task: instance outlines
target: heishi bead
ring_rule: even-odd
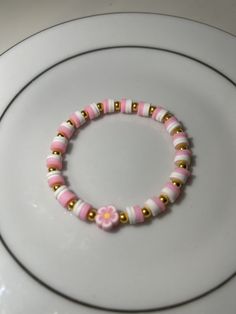
[[[115,107],[114,100],[112,99],[106,99],[102,102],[103,104],[103,106],[104,114],[108,113],[112,113],[115,112]]]
[[[62,176],[60,171],[58,170],[54,170],[56,171],[52,171],[48,173],[47,174],[47,178],[48,184],[51,188],[52,187],[56,185],[64,185],[65,183],[64,177]]]
[[[68,141],[65,137],[59,136],[55,136],[57,137],[54,137],[53,141],[50,148],[51,148],[52,151],[60,151],[58,152],[63,153],[65,152],[67,147]]]
[[[59,170],[63,169],[62,168],[62,157],[63,156],[59,155],[52,154],[48,156],[46,160],[46,164],[48,168],[55,168]]]
[[[132,113],[132,100],[128,99],[122,99],[121,102],[121,112],[124,113]]]
[[[174,147],[177,149],[179,145],[184,144],[188,145],[189,142],[188,141],[187,134],[184,132],[180,132],[182,133],[177,133],[172,136],[173,142]]]
[[[178,165],[183,161],[186,162],[187,165],[190,165],[191,161],[191,157],[192,153],[190,150],[186,149],[187,150],[176,150],[175,155],[174,161],[175,165],[179,166]]]
[[[144,220],[144,218],[141,207],[137,205],[133,206],[126,207],[126,208],[125,212],[127,213],[129,220],[130,224],[142,223]]]
[[[96,118],[100,115],[100,111],[97,106],[96,103],[93,103],[89,105],[84,108],[85,112],[86,110],[89,116],[90,120],[92,120]]]
[[[175,128],[176,129],[177,127],[181,127],[181,124],[174,116],[170,118],[166,121],[165,121],[164,125],[165,123],[165,127],[169,134],[172,135],[172,134]]]
[[[89,211],[92,207],[91,205],[87,203],[80,199],[80,200],[77,201],[74,206],[73,210],[73,214],[79,218],[80,219],[84,221],[88,220],[87,219],[87,218]]]
[[[159,197],[153,196],[155,197],[150,198],[144,203],[144,207],[146,207],[150,209],[152,213],[153,216],[157,216],[160,213],[165,211],[166,209],[166,205],[161,201]]]
[[[67,186],[63,185],[59,187],[54,193],[55,196],[58,201],[63,207],[67,207],[67,204],[71,201],[75,199],[77,199],[77,197],[74,193],[69,190]]]
[[[162,194],[167,195],[167,196],[172,204],[176,199],[177,199],[179,195],[181,190],[170,182],[167,182],[164,187],[161,191]]]
[[[176,179],[182,183],[182,184],[186,183],[187,180],[191,173],[190,172],[190,171],[184,168],[177,168],[171,173],[170,178],[171,180]]]
[[[139,102],[138,105],[138,109],[137,114],[140,116],[150,117],[149,116],[150,105],[151,106],[149,103],[142,102]]]
[[[81,111],[75,111],[75,112],[71,114],[69,118],[76,127],[77,128],[78,128],[86,122],[86,120],[84,116],[82,115]]]
[[[59,126],[58,131],[58,133],[60,133],[64,135],[67,139],[70,139],[71,138],[73,134],[75,129],[74,126],[66,122],[64,122]]]
[[[168,111],[160,106],[157,106],[153,113],[152,114],[152,119],[156,120],[160,122],[162,122],[162,121],[164,117]]]

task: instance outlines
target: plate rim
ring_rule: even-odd
[[[185,17],[181,17],[181,16],[162,13],[153,12],[135,11],[119,11],[115,12],[107,12],[88,15],[83,16],[70,19],[54,24],[51,25],[45,28],[43,28],[25,37],[19,41],[9,47],[1,53],[0,52],[0,57],[4,55],[9,51],[22,43],[30,38],[35,36],[43,32],[61,25],[79,20],[81,20],[99,16],[116,15],[124,15],[128,14],[137,15],[154,15],[158,16],[171,17],[176,19],[177,20],[183,20],[202,25],[204,25],[210,28],[214,29],[231,36],[235,39],[236,39],[236,33],[234,36],[234,34],[219,27],[209,24],[208,23]]]

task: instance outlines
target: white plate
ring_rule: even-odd
[[[20,285],[24,286],[33,278],[37,283],[29,294],[34,298],[40,298],[40,290],[50,292],[49,305],[59,298],[66,304],[68,313],[81,304],[86,304],[91,308],[137,311],[166,308],[197,298],[218,286],[235,272],[236,213],[234,207],[236,149],[235,145],[236,93],[234,81],[236,77],[235,64],[236,41],[234,37],[203,25],[171,17],[146,14],[116,14],[92,17],[69,22],[44,31],[24,41],[4,54],[0,59],[1,110],[3,114],[0,126],[1,153],[0,178],[1,193],[0,226],[2,240],[12,256],[27,274]],[[163,219],[156,219],[150,225],[124,228],[118,232],[110,234],[100,231],[94,226],[80,222],[60,208],[47,186],[45,178],[45,158],[49,151],[49,146],[59,124],[74,110],[83,108],[85,104],[101,100],[106,97],[139,99],[162,104],[175,114],[184,123],[193,143],[194,160],[193,177],[182,198]],[[84,198],[98,207],[112,202],[120,208],[135,203],[143,203],[146,198],[157,193],[167,179],[172,167],[173,150],[169,139],[158,124],[153,121],[132,116],[117,115],[98,120],[80,132],[73,144],[67,159],[66,174],[72,187]],[[5,285],[5,289],[12,290],[10,279]],[[58,305],[55,310],[63,312],[63,306]],[[12,298],[19,301],[18,296],[11,293]]]

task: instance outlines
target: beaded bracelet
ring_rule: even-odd
[[[110,230],[114,227],[120,224],[135,224],[144,222],[145,220],[165,212],[169,203],[174,203],[180,194],[182,187],[186,182],[190,174],[191,151],[189,147],[189,141],[181,123],[169,112],[165,109],[159,106],[154,106],[145,102],[134,102],[129,99],[123,99],[119,102],[112,99],[107,99],[101,102],[89,104],[84,110],[72,113],[68,120],[59,126],[57,135],[53,140],[51,146],[52,153],[47,158],[46,163],[48,170],[47,178],[49,186],[53,189],[56,198],[61,205],[80,219],[84,221],[95,222],[97,226],[105,230]],[[61,171],[63,166],[62,158],[66,150],[69,141],[77,129],[88,121],[97,118],[102,114],[115,113],[115,112],[130,113],[136,113],[140,116],[149,117],[159,122],[163,123],[167,131],[172,137],[175,150],[175,155],[174,160],[175,168],[170,175],[170,180],[164,186],[158,196],[154,196],[148,199],[141,208],[139,205],[129,206],[121,211],[110,205],[96,209],[90,204],[80,198],[66,186],[64,178]]]

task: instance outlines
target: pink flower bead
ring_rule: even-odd
[[[91,120],[97,118],[100,114],[100,112],[96,104],[97,103],[93,103],[91,104],[87,106],[86,106],[84,110],[88,112],[89,117]]]
[[[115,108],[114,101],[113,99],[106,99],[102,102],[103,104],[103,108],[104,114],[111,113],[115,112]]]
[[[74,206],[73,210],[73,214],[79,218],[80,219],[84,221],[87,221],[87,216],[89,211],[92,207],[91,205],[87,203],[80,199],[80,200],[77,201]]]
[[[178,148],[179,145],[184,144],[188,145],[189,142],[188,141],[187,134],[184,132],[180,132],[182,133],[177,133],[172,136],[173,142],[175,148]]]
[[[184,168],[177,168],[171,173],[170,178],[171,179],[175,179],[179,180],[182,184],[186,183],[187,180],[191,173],[190,172],[190,171]]]
[[[162,122],[162,120],[168,111],[165,109],[159,106],[158,105],[152,114],[152,119],[156,120],[160,122]]]
[[[170,182],[166,183],[164,187],[161,191],[165,196],[166,194],[169,199],[172,204],[176,199],[177,199],[179,195],[181,190]]]
[[[78,128],[86,122],[86,120],[84,116],[82,115],[81,111],[75,111],[75,112],[71,114],[69,118],[76,127],[77,128]]]
[[[73,134],[75,129],[73,128],[75,127],[70,124],[66,122],[64,122],[59,126],[58,131],[58,133],[60,133],[64,135],[67,139],[70,139],[71,138]]]
[[[59,170],[63,169],[62,168],[62,159],[61,155],[58,155],[52,154],[47,157],[46,164],[48,168],[55,168]]]
[[[138,105],[138,109],[137,114],[140,116],[150,117],[149,116],[150,105],[151,106],[149,103],[142,102],[139,102]]]
[[[172,131],[173,132],[175,128],[180,127],[181,127],[181,125],[179,121],[174,117],[169,118],[167,121],[165,121],[164,125],[165,123],[165,127],[168,132],[168,133],[172,135]]]
[[[97,212],[95,219],[97,225],[101,228],[105,230],[110,230],[119,223],[119,216],[115,207],[111,205],[107,205],[109,206],[105,206],[98,209]]]
[[[51,148],[52,151],[58,151],[62,153],[65,153],[67,147],[68,141],[65,137],[59,136],[55,136],[57,137],[54,137],[53,141],[50,148]]]
[[[132,100],[128,99],[122,99],[121,102],[121,112],[124,113],[132,113]]]
[[[137,205],[133,205],[135,206],[126,207],[126,212],[128,216],[130,224],[134,224],[143,222],[144,220],[144,218],[141,207]]]
[[[56,185],[64,185],[65,183],[64,177],[62,176],[60,171],[56,170],[54,171],[48,172],[47,175],[48,184],[51,188],[52,187]]]
[[[144,207],[146,207],[150,209],[153,216],[155,216],[162,212],[164,212],[166,210],[166,206],[165,205],[159,198],[160,197],[153,196],[155,197],[150,198],[144,203]]]
[[[56,198],[63,207],[67,207],[68,203],[73,200],[78,198],[77,197],[77,196],[66,187],[68,186],[63,185],[57,189],[54,193]]]
[[[190,165],[191,161],[191,157],[192,153],[190,150],[186,149],[187,150],[176,150],[175,154],[174,163],[178,166],[181,161],[184,161],[188,164],[186,165]]]

